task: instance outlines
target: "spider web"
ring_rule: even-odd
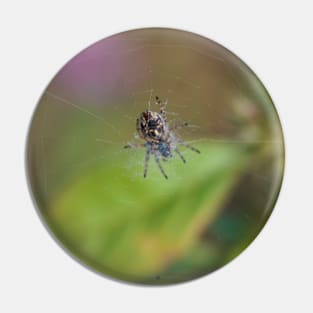
[[[131,78],[126,74],[120,81],[119,91],[127,106],[120,104],[117,100],[111,110],[117,112],[119,118],[112,121],[107,116],[105,111],[98,107],[75,101],[59,92],[53,85],[48,87],[43,96],[51,99],[49,101],[66,106],[89,119],[102,124],[103,133],[108,132],[107,136],[101,133],[88,139],[96,144],[103,145],[103,153],[89,155],[79,160],[74,160],[67,165],[76,169],[88,167],[105,159],[105,153],[112,148],[117,153],[124,153],[123,146],[128,142],[139,141],[135,128],[136,119],[143,110],[160,111],[154,100],[157,95],[163,100],[168,100],[166,112],[170,125],[188,122],[188,128],[176,130],[179,136],[185,141],[194,145],[198,142],[205,142],[227,144],[237,144],[276,143],[271,139],[267,140],[262,138],[256,139],[243,138],[239,136],[231,136],[220,131],[225,125],[223,114],[215,114],[216,109],[221,111],[221,104],[217,105],[210,98],[210,85],[179,69],[169,70],[163,67],[160,69],[145,60],[145,66],[140,70],[131,72]],[[213,53],[207,53],[190,45],[151,42],[141,38],[124,39],[120,38],[114,40],[114,44],[123,48],[118,51],[105,51],[102,56],[112,58],[118,58],[122,60],[132,59],[137,53],[148,53],[152,50],[167,51],[177,51],[177,49],[188,51],[224,70],[231,78],[233,87],[237,94],[237,100],[245,103],[246,99],[240,82],[233,71],[227,65],[226,59]],[[41,143],[42,155],[46,154],[46,147],[51,144],[52,135],[47,136],[45,131],[48,121],[45,113],[41,127]],[[144,152],[131,151],[129,166],[136,163],[143,164]],[[202,116],[204,111],[199,108],[204,108],[209,116],[214,116],[214,121],[210,120],[204,133],[203,129],[205,124],[197,122],[197,117]],[[48,174],[47,165],[44,164],[45,182],[45,191],[48,187]],[[204,94],[208,88],[208,96],[203,98],[199,104],[199,99],[195,99],[195,94]],[[69,136],[73,140],[79,141],[81,137],[71,134],[65,134],[61,136]],[[129,125],[126,132],[128,138],[118,125]],[[160,85],[161,77],[168,83]],[[137,81],[141,81],[141,84],[133,84]],[[199,105],[194,105],[196,100]],[[137,174],[142,177],[142,172]]]

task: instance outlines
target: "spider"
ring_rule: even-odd
[[[163,168],[160,160],[166,161],[172,157],[174,152],[179,156],[183,163],[186,163],[186,160],[178,148],[178,144],[184,146],[197,153],[200,153],[200,151],[177,137],[173,132],[173,130],[183,127],[187,127],[189,123],[185,123],[171,127],[168,125],[165,110],[168,101],[162,102],[158,96],[155,97],[156,102],[155,103],[160,106],[160,111],[156,112],[149,110],[142,112],[136,122],[136,127],[138,134],[145,142],[141,144],[128,143],[124,148],[133,148],[146,147],[146,153],[144,163],[144,177],[146,177],[150,158],[150,155],[153,154],[156,162],[165,179],[169,179]]]

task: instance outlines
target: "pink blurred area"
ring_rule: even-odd
[[[147,63],[146,60],[148,56],[143,51],[138,50],[138,43],[131,40],[124,40],[113,37],[98,42],[85,49],[68,62],[56,75],[48,87],[47,90],[53,94],[78,104],[86,106],[95,106],[110,105],[111,100],[115,100],[120,97],[123,98],[129,96],[134,88],[142,83],[145,79],[144,75],[136,75],[136,73],[144,71]]]

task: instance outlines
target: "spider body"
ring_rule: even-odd
[[[161,172],[166,179],[168,178],[161,164],[160,158],[165,161],[172,157],[174,152],[176,152],[184,163],[187,162],[176,145],[180,144],[200,154],[200,151],[177,137],[172,130],[189,125],[186,123],[170,128],[167,122],[166,117],[165,109],[167,102],[162,103],[158,97],[156,97],[156,104],[160,105],[160,112],[156,112],[149,110],[142,112],[136,122],[137,134],[147,143],[138,145],[130,143],[125,146],[125,148],[146,147],[146,153],[144,167],[144,177],[146,177],[150,155],[153,154],[156,162]]]
[[[139,119],[137,119],[137,131],[140,137],[148,142],[153,142],[157,143],[162,140],[164,140],[164,136],[166,135],[166,125],[165,121],[161,115],[161,114],[151,111],[147,110],[144,112],[142,112]]]

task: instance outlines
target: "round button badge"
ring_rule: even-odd
[[[279,118],[269,94],[250,68],[231,52],[215,42],[190,32],[163,28],[147,28],[124,32],[99,41],[81,52],[72,59],[55,75],[42,95],[33,115],[27,141],[27,174],[32,195],[41,217],[58,242],[73,256],[94,271],[117,280],[146,285],[167,285],[188,281],[215,271],[240,254],[254,239],[264,226],[272,211],[280,190],[284,168],[284,142]]]

